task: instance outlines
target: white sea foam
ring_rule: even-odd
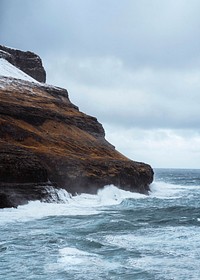
[[[163,182],[157,181],[158,182],[153,182],[150,186],[150,196],[153,197],[164,199],[175,199],[181,197],[183,192],[188,191],[188,189],[191,189],[191,187],[181,185],[177,185]],[[194,188],[197,188],[197,186],[194,186]]]
[[[4,209],[0,210],[1,215],[0,216],[0,224],[2,224],[14,222],[24,222],[36,219],[40,219],[45,217],[60,216],[65,216],[88,215],[93,215],[98,213],[98,212],[95,208],[89,207],[83,207],[85,206],[77,204],[72,198],[69,203],[64,203],[60,204],[56,203],[46,203],[38,201],[32,201],[30,202],[26,205],[20,206],[16,209],[12,208]]]
[[[157,275],[156,279],[160,279],[163,274],[168,273],[169,277],[168,279],[174,279],[179,280],[178,275],[176,278],[172,277],[178,273],[179,276],[185,274],[190,276],[190,279],[200,279],[191,276],[197,276],[197,273],[193,275],[192,272],[188,274],[188,269],[185,264],[190,262],[190,267],[194,268],[194,272],[198,266],[199,248],[198,244],[200,240],[197,227],[192,228],[194,231],[191,235],[191,229],[186,227],[181,227],[175,228],[170,226],[168,227],[155,229],[145,228],[139,229],[133,233],[123,234],[119,233],[115,234],[98,233],[92,234],[93,238],[86,238],[89,240],[99,242],[107,247],[116,247],[125,249],[128,252],[136,252],[136,256],[129,256],[124,262],[121,258],[119,262],[115,260],[106,259],[105,256],[95,253],[81,250],[73,247],[65,247],[59,250],[59,256],[56,269],[59,269],[67,271],[80,271],[83,273],[92,273],[94,278],[95,272],[99,273],[99,270],[106,269],[106,271],[124,268],[127,269],[137,269],[150,272],[151,274],[154,270]],[[80,278],[84,280],[88,278]]]
[[[98,259],[98,255],[91,253],[86,252],[82,250],[77,249],[77,248],[66,247],[59,250],[60,257],[59,261],[64,264],[68,266],[72,266],[77,269],[80,269],[76,266],[79,265],[89,264],[87,263],[89,262],[95,262],[96,259]],[[68,270],[68,267],[67,268]]]
[[[37,201],[30,201],[27,205],[19,206],[17,209],[13,208],[4,209],[0,210],[0,224],[8,223],[13,222],[25,222],[30,220],[39,219],[46,217],[55,216],[65,216],[88,215],[94,215],[100,213],[105,207],[119,204],[126,198],[143,198],[146,196],[144,195],[130,192],[118,189],[118,188],[112,185],[110,186],[105,186],[104,189],[98,191],[97,195],[85,194],[85,193],[75,196],[71,196],[66,190],[62,189],[57,190],[52,188],[47,187],[50,195],[50,201],[53,203],[48,203]]]
[[[105,207],[109,207],[111,206],[118,205],[125,199],[140,199],[153,198],[168,199],[180,197],[182,192],[187,190],[187,187],[168,184],[161,182],[154,182],[151,186],[151,191],[149,196],[143,195],[144,194],[135,193],[119,189],[113,185],[107,186],[100,190],[98,192],[96,195],[88,194],[83,193],[83,194],[72,196],[65,190],[63,189],[56,190],[52,188],[48,188],[51,203],[47,203],[38,201],[31,201],[26,205],[20,206],[16,209],[13,208],[3,209],[0,210],[0,224],[3,224],[13,222],[23,222],[36,219],[40,219],[45,217],[56,216],[65,216],[88,215],[94,215],[99,213],[105,210]]]
[[[112,262],[108,259],[103,258],[101,255],[85,251],[72,247],[65,247],[59,250],[59,256],[56,269],[59,269],[67,271],[75,271],[80,273],[81,275],[81,279],[94,279],[94,275],[96,274],[98,275],[100,270],[101,271],[106,269],[107,271],[119,269],[122,265],[118,262],[112,261]],[[92,278],[90,277],[92,274]]]
[[[101,243],[108,246],[111,245],[115,246],[129,250],[134,250],[138,251],[142,255],[146,255],[146,253],[151,251],[152,255],[156,256],[160,255],[160,257],[167,258],[172,256],[178,258],[187,258],[189,252],[191,258],[197,259],[195,258],[199,256],[199,245],[200,238],[198,233],[199,231],[198,227],[193,227],[193,231],[191,234],[191,229],[183,226],[176,228],[169,226],[162,229],[161,228],[155,229],[146,228],[139,229],[133,233],[126,234],[110,235],[101,236],[96,238],[101,238]],[[187,246],[185,246],[185,242],[187,242]]]
[[[193,227],[191,232],[191,227],[167,227],[165,228],[140,230],[134,234],[129,234],[122,236],[117,236],[114,238],[111,236],[107,236],[107,242],[120,246],[129,250],[137,250],[140,254],[141,258],[129,258],[127,263],[131,266],[138,269],[146,270],[156,275],[155,279],[161,279],[163,275],[167,275],[167,279],[172,279],[176,280],[183,279],[192,279],[194,280],[199,279],[200,274],[197,268],[199,264],[199,243],[200,239],[198,234],[199,230],[198,227]],[[188,270],[188,265],[192,269]]]
[[[136,193],[135,193],[128,191],[122,190],[112,185],[108,186],[105,186],[104,189],[98,191],[98,195],[97,193],[98,199],[99,201],[102,206],[107,205],[112,205],[119,204],[125,199],[130,198],[135,199],[142,198],[146,198],[147,196],[142,194]]]

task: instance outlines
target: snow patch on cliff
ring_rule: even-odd
[[[31,77],[19,69],[17,68],[6,60],[2,58],[0,58],[0,76],[8,77],[12,77],[14,78],[23,80],[31,82],[38,83],[35,79]]]

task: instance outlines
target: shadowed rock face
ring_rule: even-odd
[[[109,184],[113,184],[122,189],[144,193],[148,193],[149,185],[153,179],[153,170],[149,165],[132,161],[121,154],[109,143],[105,139],[104,129],[97,119],[80,112],[77,107],[70,102],[67,91],[63,89],[42,84],[38,84],[11,78],[0,77],[0,207],[10,207],[25,203],[29,200],[39,199],[40,200],[47,199],[48,195],[45,186],[50,185],[59,188],[64,188],[73,194],[83,192],[96,193],[98,189],[103,187]]]
[[[19,50],[13,49],[0,45],[0,58],[3,58],[27,74],[32,77],[36,80],[40,82],[46,82],[46,73],[42,65],[42,62],[39,56],[31,52],[27,51],[26,52]]]

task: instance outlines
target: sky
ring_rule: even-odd
[[[200,26],[200,0],[192,0],[82,0],[0,0],[0,44],[20,49],[33,51],[41,57],[47,73],[47,82],[67,89],[71,100],[83,112],[96,117],[102,123],[106,133],[106,138],[122,153],[133,160],[149,163],[153,168],[200,168],[200,38],[199,34]]]

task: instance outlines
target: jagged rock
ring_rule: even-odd
[[[46,82],[46,74],[45,70],[42,65],[42,61],[39,56],[29,51],[24,51],[13,49],[0,45],[0,58],[3,58],[27,74],[32,77],[36,80],[40,82]]]
[[[30,82],[12,78],[0,77],[0,197],[0,207],[5,207],[16,206],[20,204],[25,203],[29,200],[43,199],[49,195],[45,191],[45,185],[51,184],[53,186],[60,188],[64,188],[73,194],[82,192],[95,193],[100,188],[111,183],[122,189],[144,193],[148,192],[149,186],[153,179],[153,170],[149,165],[132,161],[121,154],[109,143],[105,139],[105,133],[103,128],[96,118],[87,115],[79,111],[78,107],[70,102],[67,91],[63,89],[42,84]]]

